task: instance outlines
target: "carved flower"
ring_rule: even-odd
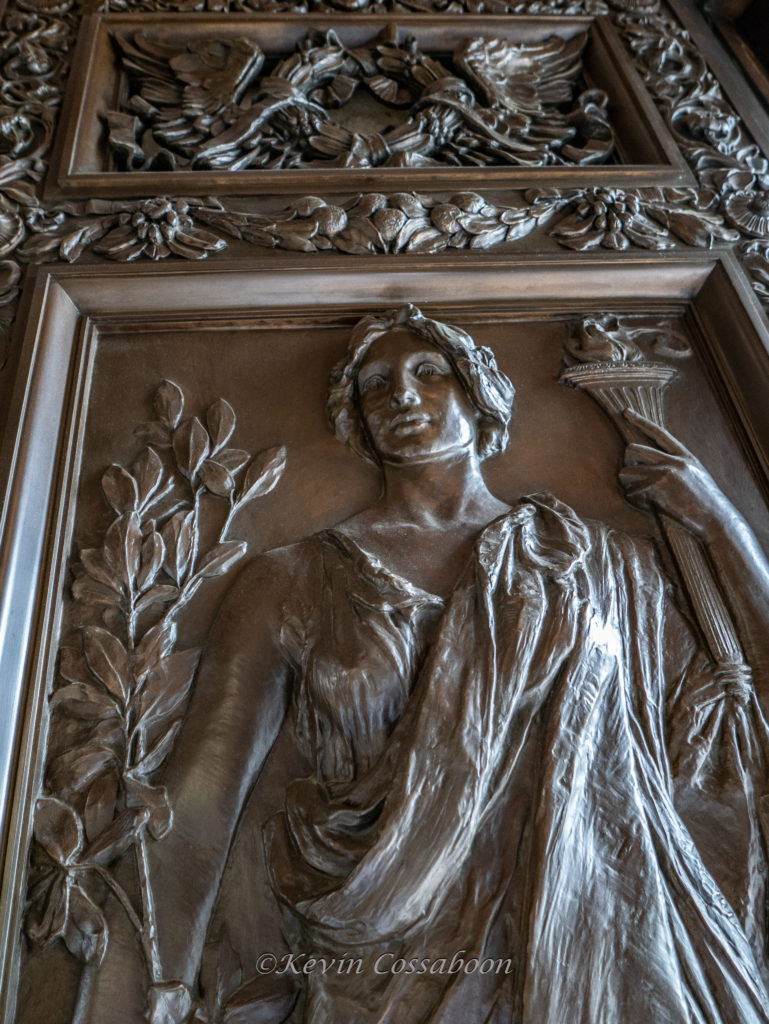
[[[759,238],[769,238],[769,191],[745,190],[731,193],[724,199],[723,206],[724,211],[729,221],[749,235]]]
[[[648,217],[638,195],[629,194],[619,189],[585,189],[573,198],[573,212],[560,221],[553,233],[560,243],[572,249],[585,250],[601,247],[608,249],[623,250],[635,245],[645,248],[661,249],[673,246],[667,231]],[[546,201],[548,197],[537,195],[534,199],[534,205]]]
[[[219,236],[197,227],[190,213],[190,205],[186,201],[157,198],[141,202],[134,212],[121,215],[121,223],[107,234],[98,245],[94,247],[94,251],[120,261],[131,261],[143,255],[154,260],[163,259],[173,254],[187,258],[201,259],[226,247],[226,241]]]

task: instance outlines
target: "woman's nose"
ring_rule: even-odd
[[[395,408],[409,407],[418,404],[419,400],[419,395],[414,387],[404,380],[401,380],[394,383],[390,397],[390,405]]]

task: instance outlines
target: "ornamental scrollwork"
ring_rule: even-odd
[[[503,39],[467,38],[454,49],[451,67],[422,49],[417,39],[389,25],[367,44],[346,45],[333,30],[310,32],[289,55],[273,66],[255,38],[207,39],[179,45],[154,38],[149,32],[114,33],[130,85],[129,95],[120,108],[107,113],[110,149],[123,170],[212,169],[234,171],[256,168],[482,166],[494,164],[529,166],[595,164],[611,160],[615,138],[606,113],[608,96],[581,83],[586,32],[566,40],[554,34],[543,40],[513,42]],[[345,118],[348,102],[363,92],[376,101],[376,115],[363,130]]]

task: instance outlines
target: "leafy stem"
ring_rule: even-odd
[[[146,426],[148,443],[130,469],[114,464],[102,474],[102,492],[115,515],[99,547],[82,550],[71,592],[81,608],[101,613],[103,624],[83,625],[60,653],[60,683],[51,698],[55,727],[67,738],[46,768],[47,794],[37,801],[34,837],[57,867],[45,871],[30,893],[27,934],[41,946],[62,938],[72,954],[98,966],[106,952],[108,933],[105,915],[71,873],[92,873],[101,878],[122,906],[139,939],[151,982],[162,982],[156,904],[149,867],[150,840],[161,840],[174,825],[166,789],[153,780],[172,750],[181,725],[181,715],[192,686],[200,651],[177,649],[177,619],[204,582],[224,575],[246,554],[246,543],[225,540],[237,509],[276,486],[285,466],[285,450],[274,448],[251,457],[248,452],[228,446],[237,419],[229,403],[218,398],[203,417],[183,417],[184,397],[177,385],[165,380],[153,395],[157,419]],[[109,867],[131,852],[136,860],[141,915]],[[216,505],[226,500],[227,514],[216,516]],[[206,550],[200,546],[207,537],[216,538]]]

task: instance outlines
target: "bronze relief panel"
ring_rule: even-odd
[[[215,309],[190,320],[189,297],[171,275],[156,275],[144,311],[131,309],[130,278],[67,285],[94,327],[72,335],[72,391],[62,410],[62,521],[69,524],[48,559],[67,568],[59,622],[47,639],[51,689],[49,750],[40,749],[18,1020],[68,1021],[385,1020],[391,1009],[425,1021],[560,1020],[577,1005],[590,1021],[683,1020],[688,1006],[709,999],[714,1021],[765,1020],[765,927],[763,566],[754,535],[766,542],[766,423],[749,396],[769,373],[764,357],[745,370],[759,328],[719,260],[680,268],[678,286],[666,293],[651,262],[609,282],[599,263],[589,274],[553,268],[426,269],[415,285],[383,270],[315,281],[316,303],[287,308],[288,290],[259,315],[242,307],[239,282],[198,272],[195,293]],[[715,389],[712,374],[729,347],[740,382]],[[645,295],[643,313],[623,292]],[[402,303],[421,289],[421,308]]]

